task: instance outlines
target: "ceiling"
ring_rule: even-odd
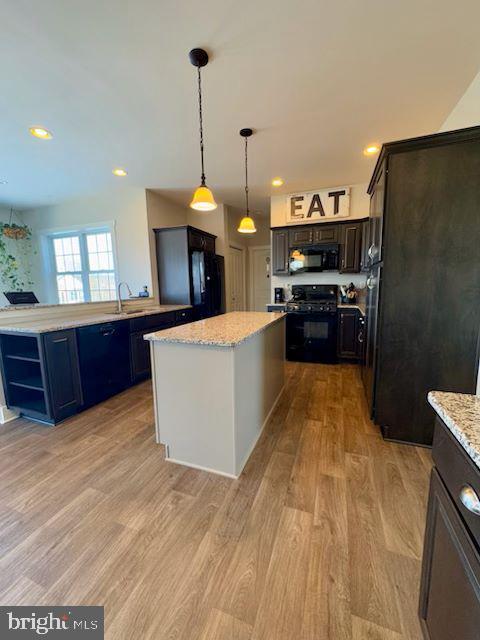
[[[188,60],[188,50],[201,45],[211,54],[211,62],[203,72],[207,179],[218,201],[241,207],[243,203],[243,141],[237,133],[241,127],[252,127],[257,131],[249,143],[252,208],[267,211],[269,194],[368,181],[375,160],[362,156],[364,145],[437,131],[480,67],[480,3],[476,0],[404,0],[400,2],[344,0],[204,0],[200,3],[189,0],[83,0],[79,2],[53,0],[0,0],[1,21],[0,34],[1,86],[0,97],[0,181],[0,204],[23,208],[52,203],[67,198],[125,184],[158,190],[186,205],[199,179],[199,166],[196,75]],[[55,133],[52,141],[37,141],[27,133],[31,125],[43,125]],[[281,190],[271,190],[270,179],[278,174],[286,180]],[[110,173],[114,166],[126,167],[130,175],[117,179]]]

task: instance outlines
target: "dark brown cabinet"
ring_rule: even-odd
[[[319,224],[313,227],[313,240],[314,244],[331,243],[335,243],[339,242],[340,230],[340,225],[323,224]]]
[[[361,252],[360,257],[360,272],[366,272],[368,269],[368,251],[369,247],[370,227],[369,220],[367,220],[362,223]]]
[[[343,224],[341,230],[341,248],[340,271],[342,273],[358,273],[360,270],[361,255],[362,239],[362,229],[363,223],[359,222],[360,223],[353,223]]]
[[[272,269],[273,275],[285,275],[289,274],[289,247],[288,230],[284,229],[272,230]]]
[[[357,359],[359,355],[359,310],[355,308],[339,308],[338,313],[337,353],[340,358],[351,359]]]
[[[291,249],[298,247],[310,247],[320,245],[334,245],[339,247],[341,259],[340,260],[339,271],[345,273],[358,273],[362,268],[366,268],[366,262],[362,261],[362,240],[366,226],[366,219],[350,222],[338,222],[334,224],[326,223],[319,223],[298,226],[293,228],[272,228],[272,275],[290,275],[289,253]]]
[[[185,226],[154,229],[156,240],[156,253],[160,300],[162,304],[175,305],[191,305],[194,309],[194,319],[201,319],[224,313],[225,307],[225,272],[223,256],[215,254],[215,236],[186,224]]]
[[[432,469],[424,549],[420,603],[420,616],[425,636],[430,640],[478,640],[480,627],[480,559],[478,543],[480,539],[473,534],[456,504],[456,500],[465,485],[472,489],[467,480],[474,476],[480,484],[480,473],[441,421],[437,421],[433,454],[440,464],[446,463],[445,467]],[[458,482],[461,472],[459,455],[464,469],[463,482]],[[478,520],[479,516],[464,510]]]
[[[289,230],[289,246],[292,247],[301,246],[305,246],[313,244],[314,240],[314,233],[312,227],[300,227]]]

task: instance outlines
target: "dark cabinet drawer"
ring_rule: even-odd
[[[175,311],[163,313],[153,314],[130,319],[130,331],[133,332],[141,331],[150,329],[152,331],[159,330],[173,326],[175,323]]]
[[[340,229],[338,225],[320,224],[315,227],[313,234],[313,240],[314,244],[329,243],[335,243],[339,242],[339,237]]]
[[[304,246],[313,243],[314,239],[314,233],[313,228],[302,227],[297,229],[291,229],[289,232],[289,243],[290,247],[299,246]]]
[[[480,515],[473,512],[467,508],[462,500],[462,494],[464,499],[468,498],[472,491],[480,498],[480,472],[468,456],[465,451],[441,420],[437,418],[435,426],[432,456],[439,473],[452,499],[466,524],[469,532],[480,549]]]
[[[425,639],[433,640],[478,640],[480,627],[480,557],[449,494],[435,468],[432,473],[430,490],[423,562],[420,602],[420,616],[423,622]]]
[[[175,324],[178,325],[188,323],[193,321],[193,309],[184,309],[180,310],[175,311]]]

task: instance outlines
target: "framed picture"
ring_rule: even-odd
[[[287,211],[286,220],[287,224],[310,223],[320,222],[328,219],[332,219],[349,217],[350,213],[350,187],[333,187],[335,188],[325,189],[293,194],[286,196],[287,203]]]

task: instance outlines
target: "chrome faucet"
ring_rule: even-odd
[[[121,285],[125,285],[127,289],[129,297],[132,297],[132,293],[130,288],[127,282],[120,282],[118,283],[117,292],[118,296],[117,301],[117,313],[122,313],[122,308],[121,289]]]

